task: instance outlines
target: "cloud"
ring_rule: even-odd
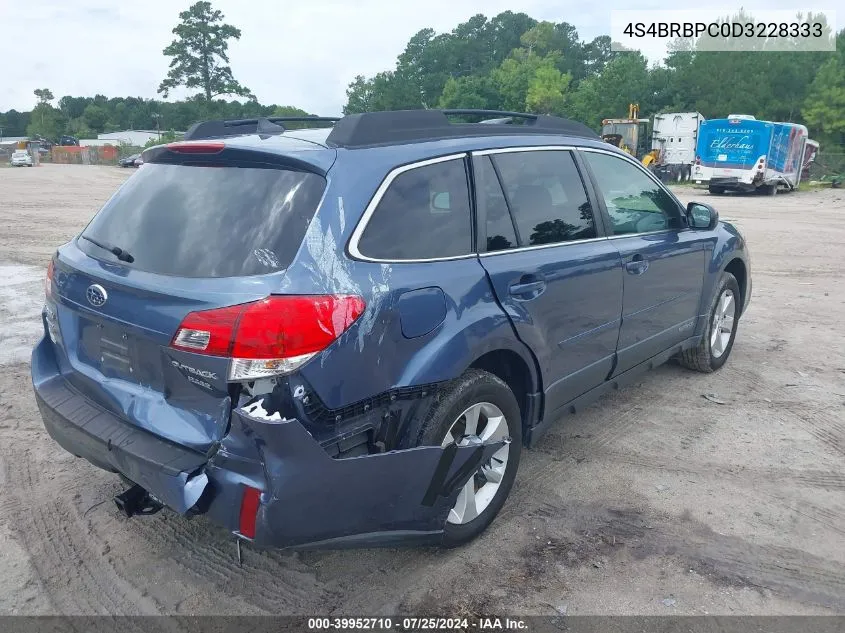
[[[370,75],[392,67],[411,35],[429,26],[439,32],[447,31],[476,13],[492,16],[504,10],[522,11],[538,19],[573,22],[583,40],[610,32],[610,8],[605,3],[594,7],[555,0],[428,0],[419,3],[405,0],[320,0],[284,3],[277,0],[212,0],[213,6],[223,11],[226,21],[242,29],[242,40],[230,44],[230,58],[235,77],[255,93],[260,102],[297,106],[318,114],[339,114],[345,101],[345,88],[357,74]],[[171,30],[178,21],[178,13],[191,5],[191,1],[153,0],[138,3],[97,0],[38,0],[34,2],[0,2],[0,21],[5,35],[0,40],[0,55],[4,68],[0,76],[0,110],[29,110],[35,104],[34,89],[48,86],[55,96],[122,96],[157,97],[156,89],[166,74],[169,61],[161,53],[173,38]],[[661,0],[649,1],[644,6],[663,7]],[[187,93],[176,91],[170,98],[183,98]],[[790,0],[776,0],[765,5],[785,4]],[[620,10],[630,6],[618,1]]]

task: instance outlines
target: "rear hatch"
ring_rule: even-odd
[[[145,163],[104,206],[78,238],[61,249],[53,263],[52,299],[60,328],[60,368],[67,381],[88,398],[128,422],[177,443],[205,452],[226,433],[231,409],[226,349],[217,354],[191,352],[193,342],[174,346],[174,335],[190,313],[257,301],[279,289],[285,268],[292,262],[327,185],[324,176],[297,165],[243,161],[243,151],[233,161],[222,148],[211,148],[212,156],[178,155],[172,150],[158,157],[169,162]]]

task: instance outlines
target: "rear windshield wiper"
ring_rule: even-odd
[[[83,234],[79,236],[99,247],[112,253],[121,261],[131,263],[134,261],[134,257],[127,251],[116,246],[111,245],[107,243],[96,240]]]

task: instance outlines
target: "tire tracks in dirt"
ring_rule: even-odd
[[[785,408],[801,423],[803,427],[824,445],[841,456],[845,458],[845,425],[840,418],[836,418],[828,409],[820,409],[808,410],[800,403],[783,403]]]
[[[6,464],[6,475],[11,503],[6,504],[6,518],[12,526],[30,558],[40,583],[48,589],[50,602],[58,612],[70,614],[152,614],[158,612],[156,605],[139,594],[133,586],[120,577],[101,552],[95,550],[97,543],[90,538],[90,532],[77,515],[72,503],[64,496],[45,494],[38,488],[39,478],[32,459],[25,453],[23,458],[14,459],[15,468],[10,468],[8,458]]]
[[[818,402],[807,402],[801,398],[803,394],[800,388],[787,392],[787,384],[792,385],[792,383],[781,383],[774,387],[771,380],[766,380],[757,370],[751,370],[745,377],[747,394],[754,394],[755,399],[768,404],[768,413],[784,424],[797,424],[812,435],[825,447],[841,456],[845,456],[845,422],[842,421],[843,415],[839,406],[839,416],[831,412],[830,407],[821,407]],[[785,393],[796,396],[793,398],[784,398]],[[808,385],[813,388],[818,385]]]
[[[700,453],[687,455],[701,440],[725,429],[716,429],[714,419],[708,418],[694,429],[675,433],[678,452],[673,455],[665,441],[657,441],[654,455],[639,450],[644,440],[632,437],[642,408],[635,399],[630,403],[623,400],[622,413],[614,414],[620,407],[607,402],[594,405],[608,409],[608,419],[592,434],[589,429],[597,424],[594,416],[587,424],[576,422],[564,430],[554,428],[535,450],[540,462],[527,477],[519,479],[528,490],[557,489],[581,461],[624,464],[651,471],[674,473],[694,482],[708,483],[714,477],[766,497],[769,507],[780,508],[814,522],[832,534],[845,535],[845,512],[839,506],[825,507],[812,502],[813,496],[799,498],[781,491],[795,486],[837,493],[845,489],[845,472],[829,469],[801,469],[771,466],[759,468],[702,462]],[[845,605],[845,571],[833,561],[822,559],[802,550],[754,543],[717,533],[702,524],[690,532],[683,529],[684,521],[663,517],[653,521],[653,529],[648,530],[646,551],[659,556],[681,555],[692,567],[705,571],[716,582],[739,583],[770,590],[831,608],[842,609]],[[804,407],[800,402],[783,401],[783,393],[754,371],[746,395],[769,403],[777,420],[809,432],[820,444],[822,450],[842,454],[845,446],[845,426],[828,409]],[[537,505],[530,502],[514,504],[502,513],[508,520],[518,515],[528,519],[560,517],[560,509],[549,503]],[[646,384],[647,397],[657,400],[649,405],[659,407],[661,394],[653,394]],[[631,533],[612,535],[623,542]],[[537,497],[519,489],[520,497]],[[745,371],[736,366],[732,372],[738,376]],[[696,408],[709,406],[696,403]],[[578,439],[576,447],[570,439]]]
[[[634,508],[601,508],[597,506],[573,506],[564,516],[558,507],[550,506],[544,510],[532,514],[540,537],[523,553],[524,565],[531,567],[529,561],[552,557],[545,564],[556,563],[566,566],[582,566],[603,558],[614,560],[629,558],[639,560],[656,557],[677,559],[680,569],[693,569],[717,584],[738,587],[746,586],[773,591],[832,609],[845,610],[845,569],[836,562],[815,556],[796,548],[756,543],[736,536],[720,533],[692,518],[676,520]]]
[[[727,579],[734,578],[760,588],[764,588],[827,607],[840,610],[845,609],[845,574],[842,567],[833,562],[813,556],[795,549],[768,545],[760,545],[733,537],[723,536],[717,538],[708,530],[686,535],[680,550],[692,559],[710,566]]]
[[[747,468],[730,468],[721,464],[697,462],[693,465],[686,465],[683,461],[677,460],[670,462],[663,457],[631,452],[611,451],[607,456],[616,462],[628,464],[649,470],[681,474],[689,476],[700,477],[704,470],[721,478],[755,486],[776,486],[778,481],[785,480],[802,486],[832,491],[845,490],[845,472],[811,469],[807,470],[784,468],[767,468],[763,469]]]
[[[332,600],[331,592],[317,581],[315,572],[299,561],[297,554],[284,554],[281,560],[276,560],[265,552],[243,546],[243,566],[238,565],[234,538],[209,523],[202,517],[187,518],[164,511],[152,517],[142,517],[138,520],[116,521],[121,529],[126,529],[152,549],[159,552],[201,582],[210,583],[217,589],[230,592],[263,613],[292,613],[312,611]]]

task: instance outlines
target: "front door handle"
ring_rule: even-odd
[[[546,287],[546,283],[544,279],[533,276],[524,276],[519,282],[509,286],[509,293],[514,296],[521,298],[534,298],[543,292]]]
[[[625,269],[629,274],[640,275],[647,271],[649,264],[647,260],[640,254],[635,254],[625,265]]]

